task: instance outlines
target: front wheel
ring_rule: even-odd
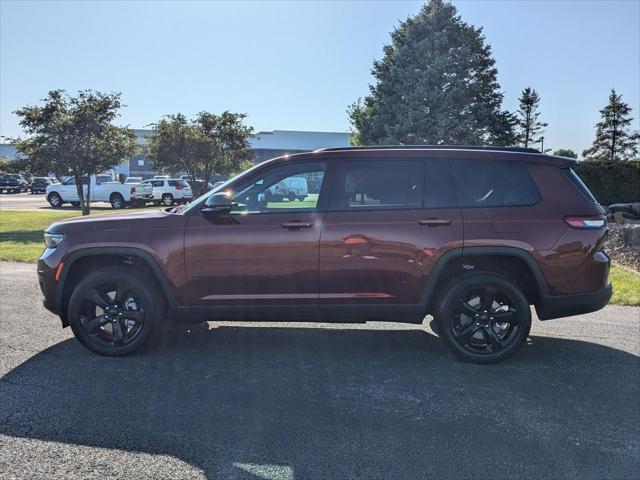
[[[58,193],[54,192],[53,192],[51,193],[50,193],[47,199],[50,204],[52,208],[59,208],[62,206],[63,202],[61,197]]]
[[[162,197],[162,201],[163,205],[168,206],[169,206],[173,205],[174,201],[174,199],[172,195],[170,194],[164,194]]]
[[[137,275],[129,268],[116,266],[104,268],[93,272],[82,279],[71,295],[68,306],[68,320],[75,336],[86,348],[101,355],[120,356],[129,354],[140,348],[149,338],[154,327],[160,320],[162,300],[153,280],[142,274]]]
[[[436,311],[435,317],[438,327],[438,334],[451,352],[464,360],[476,363],[496,363],[509,357],[519,349],[529,334],[531,326],[531,315],[529,302],[519,288],[504,277],[489,273],[475,273],[455,280],[447,289]]]

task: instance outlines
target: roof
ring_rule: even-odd
[[[578,162],[573,159],[543,154],[537,150],[514,147],[474,146],[444,146],[438,145],[434,146],[424,145],[413,146],[399,145],[385,145],[383,146],[349,147],[327,148],[315,150],[312,154],[306,153],[294,154],[279,158],[289,160],[309,158],[309,155],[321,155],[325,158],[347,158],[347,152],[349,158],[357,158],[364,159],[373,157],[384,158],[389,158],[391,152],[403,152],[398,158],[423,158],[428,151],[428,157],[446,159],[450,158],[476,160],[500,160],[523,161],[556,165],[560,167],[568,167]]]

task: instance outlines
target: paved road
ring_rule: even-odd
[[[428,328],[390,328],[383,324],[341,328],[253,324],[242,327],[214,322],[149,349],[134,357],[118,359],[101,358],[86,351],[41,307],[34,265],[0,263],[0,470],[2,478],[124,478],[296,479],[549,478],[632,478],[640,469],[640,308],[609,307],[599,313],[558,321],[536,322],[529,343],[510,362],[489,367],[464,364],[452,358]]]

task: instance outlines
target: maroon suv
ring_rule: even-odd
[[[329,149],[277,158],[255,166],[184,207],[171,210],[77,218],[52,225],[45,233],[45,250],[38,262],[38,274],[46,308],[58,314],[87,348],[102,355],[130,354],[169,322],[199,322],[207,320],[244,320],[365,322],[370,320],[421,323],[427,314],[435,316],[438,334],[453,353],[472,362],[489,363],[504,359],[516,351],[530,332],[532,304],[541,320],[592,312],[605,306],[613,292],[608,281],[609,259],[602,249],[606,233],[604,212],[571,168],[575,160],[516,149],[468,147],[408,147],[401,146]],[[297,189],[293,199],[273,194],[284,188]]]

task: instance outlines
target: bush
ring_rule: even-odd
[[[609,205],[615,203],[629,203],[640,202],[640,160],[632,161],[581,161],[574,169],[601,205]]]

